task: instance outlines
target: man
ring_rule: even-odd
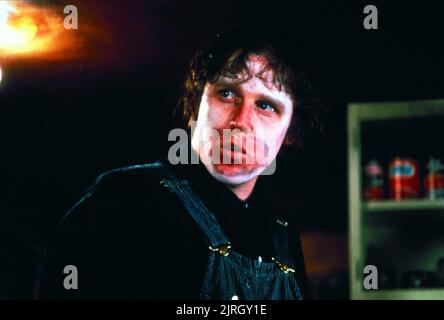
[[[238,29],[214,39],[210,45],[197,53],[192,62],[185,83],[182,103],[184,116],[192,129],[191,146],[193,154],[198,157],[200,164],[185,164],[173,165],[166,159],[155,163],[121,168],[102,174],[88,190],[85,195],[68,213],[62,221],[60,234],[55,246],[49,252],[48,261],[42,282],[42,298],[49,298],[236,299],[307,299],[306,278],[302,252],[296,227],[288,217],[284,217],[265,200],[267,190],[261,175],[271,166],[282,145],[301,142],[305,126],[316,120],[317,111],[311,99],[309,87],[299,61],[293,59],[265,32]],[[75,274],[63,274],[64,269],[69,265],[75,267]],[[226,130],[236,132],[230,136],[223,135]]]

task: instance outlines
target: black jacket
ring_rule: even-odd
[[[63,220],[58,235],[49,251],[41,285],[40,298],[86,299],[196,299],[207,267],[208,247],[200,229],[176,196],[160,185],[158,178],[142,167],[134,166],[110,171],[100,176]],[[263,177],[260,177],[253,193],[246,202],[241,201],[225,186],[214,179],[202,165],[179,165],[174,168],[179,175],[187,179],[193,189],[203,200],[205,204],[213,213],[237,252],[253,258],[260,256],[267,262],[271,259],[272,242],[267,220],[268,215],[278,215],[277,210],[268,204],[264,195],[265,189]],[[297,230],[289,218],[289,233],[291,250],[295,261],[296,276],[304,298],[308,297],[304,262]],[[63,271],[66,265],[75,265],[78,271],[78,290],[66,290],[62,284],[66,275]]]

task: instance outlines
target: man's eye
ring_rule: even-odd
[[[267,111],[275,112],[276,110],[276,108],[271,104],[264,101],[258,101],[256,105],[257,105],[258,108],[262,110]]]
[[[225,99],[233,99],[235,98],[235,94],[232,90],[228,89],[221,89],[223,90],[219,90],[219,95]]]

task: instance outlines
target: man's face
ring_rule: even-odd
[[[277,87],[273,81],[272,71],[263,71],[267,61],[260,56],[250,55],[247,64],[250,77],[242,73],[232,77],[221,77],[213,84],[208,82],[204,89],[195,126],[192,137],[192,150],[197,153],[211,175],[223,183],[231,185],[238,185],[255,178],[272,163],[281,147],[291,121],[293,109],[293,102],[291,96],[282,88]],[[232,136],[223,135],[232,129]]]

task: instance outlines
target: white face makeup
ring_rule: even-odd
[[[196,125],[193,131],[192,142],[192,150],[196,152],[212,176],[223,183],[231,185],[238,185],[255,178],[269,166],[275,158],[285,138],[293,114],[293,102],[291,96],[282,88],[278,88],[273,81],[272,71],[263,71],[267,61],[260,56],[251,55],[246,63],[251,77],[241,74],[234,78],[221,77],[214,83],[207,83],[202,96]],[[223,134],[233,130],[231,137]]]

